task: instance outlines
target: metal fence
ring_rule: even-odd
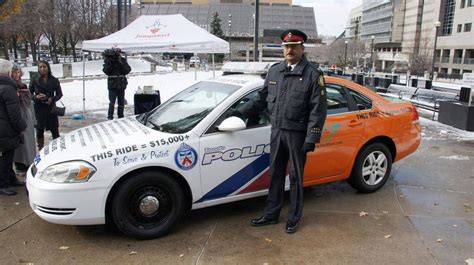
[[[463,75],[462,74],[454,73],[449,74],[447,73],[438,73],[437,78],[447,79],[451,79],[453,80],[458,79],[458,80],[463,78]]]

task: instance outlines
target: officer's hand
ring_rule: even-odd
[[[306,153],[314,151],[315,147],[315,145],[316,144],[312,143],[305,142],[302,148],[302,150],[305,154]]]

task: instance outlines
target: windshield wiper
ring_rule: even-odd
[[[162,131],[162,126],[156,124],[150,120],[148,120],[149,123],[153,125],[154,129],[157,129],[158,131]],[[146,123],[145,124],[146,126]]]

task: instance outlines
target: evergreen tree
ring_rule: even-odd
[[[211,30],[210,33],[222,39],[225,37],[221,27],[221,20],[219,17],[219,16],[218,12],[214,12],[211,22],[210,27]],[[218,62],[222,62],[224,58],[224,54],[215,54],[215,61]],[[210,60],[212,60],[211,57]]]

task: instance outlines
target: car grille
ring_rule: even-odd
[[[77,208],[52,208],[35,205],[36,209],[44,213],[55,215],[69,215],[74,213],[76,209]]]

